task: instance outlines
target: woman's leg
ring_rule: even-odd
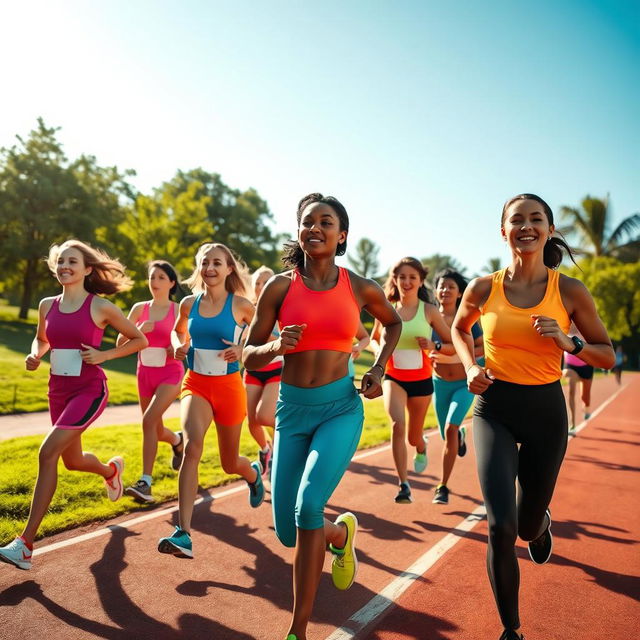
[[[424,425],[425,419],[431,400],[431,395],[426,396],[416,396],[407,398],[408,420],[408,440],[410,445],[416,448],[416,453],[424,453],[426,449],[426,444],[424,440]]]
[[[174,432],[165,427],[163,423],[163,415],[178,395],[180,390],[180,384],[176,385],[161,385],[157,388],[153,398],[140,398],[140,404],[143,411],[142,427],[143,431],[143,474],[151,476],[157,453],[158,441],[166,442],[172,445],[178,445],[181,438]]]
[[[450,423],[448,423],[445,430],[445,439],[442,456],[442,463],[443,467],[441,484],[447,485],[454,467],[458,452],[458,437],[459,425]]]
[[[565,369],[564,373],[569,383],[568,401],[571,419],[570,424],[573,429],[576,425],[576,416],[575,399],[577,382],[579,378],[576,372],[570,369]]]
[[[279,390],[279,382],[269,382],[264,387],[257,409],[257,418],[261,425],[273,427],[275,423],[275,413]]]
[[[185,439],[183,461],[179,473],[179,522],[180,528],[189,533],[191,528],[191,521],[198,484],[198,467],[202,454],[205,435],[213,418],[213,412],[210,403],[200,396],[188,395],[181,400],[181,421],[182,429]]]
[[[264,387],[253,384],[246,384],[247,408],[247,418],[250,433],[262,451],[267,447],[267,440],[264,428],[258,417],[258,405],[262,396],[264,391]]]
[[[585,419],[590,415],[591,391],[593,379],[591,378],[589,379],[582,379],[581,384],[582,390],[581,397],[583,404],[584,409]]]
[[[248,458],[239,455],[239,446],[242,424],[228,426],[219,424],[216,420],[216,426],[221,465],[225,473],[230,474],[236,474],[241,476],[249,483],[255,483],[257,479],[256,472]]]
[[[450,403],[447,414],[446,423],[447,425],[445,433],[446,437],[443,452],[443,477],[442,484],[446,485],[452,472],[458,452],[459,446],[459,429],[467,414],[475,398],[474,394],[470,393],[466,386],[466,380],[461,380],[451,384],[455,385],[450,396]]]
[[[390,380],[383,381],[384,400],[385,408],[392,422],[392,449],[394,461],[400,482],[406,483],[408,478],[407,461],[407,453],[405,439],[406,426],[405,417],[405,409],[407,402],[407,392],[394,382]]]

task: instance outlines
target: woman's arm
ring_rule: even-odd
[[[234,295],[233,302],[233,313],[235,321],[239,325],[249,325],[254,317],[255,311],[254,305],[247,299],[243,297]],[[218,355],[227,362],[236,362],[241,360],[243,348],[243,343],[247,333],[245,327],[240,335],[238,344],[222,339],[222,341],[229,346],[225,349]]]
[[[371,340],[369,335],[366,329],[360,320],[358,330],[355,337],[357,341],[352,348],[352,359],[355,360],[360,356],[361,352],[369,346]]]
[[[174,358],[178,360],[183,360],[186,358],[190,344],[190,337],[188,331],[188,319],[191,308],[195,300],[195,296],[186,296],[180,303],[174,327],[171,333],[171,343],[174,349]]]
[[[145,303],[136,303],[131,309],[127,317],[134,325],[137,325],[138,320],[142,312],[143,304]],[[128,338],[119,332],[116,341],[116,346],[121,346],[126,342]],[[153,330],[153,325],[145,331],[145,325],[139,327],[142,333],[147,333]]]
[[[32,342],[30,353],[25,357],[25,368],[30,371],[36,370],[39,366],[42,358],[50,349],[50,345],[46,336],[45,327],[45,318],[53,303],[54,298],[46,298],[40,301],[38,312],[38,321],[35,338]]]
[[[424,306],[426,319],[429,323],[436,331],[440,337],[442,343],[452,343],[451,334],[451,330],[438,309],[435,305],[429,303],[425,303]],[[433,345],[429,348],[433,349]]]

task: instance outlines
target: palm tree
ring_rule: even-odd
[[[358,242],[355,248],[355,255],[348,255],[347,259],[349,263],[358,274],[366,278],[372,278],[379,267],[378,257],[380,248],[370,238],[363,237]]]
[[[576,253],[586,256],[608,256],[627,262],[632,262],[640,259],[640,213],[635,213],[622,220],[612,232],[609,231],[611,224],[611,211],[608,196],[603,199],[587,196],[581,201],[581,209],[566,206],[562,206],[560,210],[560,217],[565,226],[559,229],[560,232],[574,239],[578,246]]]
[[[483,273],[491,274],[501,269],[501,258],[497,257],[489,258],[487,262],[482,268]]]

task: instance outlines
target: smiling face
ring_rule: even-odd
[[[554,230],[554,226],[549,224],[548,218],[542,205],[534,200],[526,199],[514,201],[508,208],[503,218],[501,232],[513,252],[520,255],[528,255],[543,251],[544,247]]]
[[[443,306],[455,304],[462,296],[460,289],[456,281],[451,278],[441,277],[438,281],[435,293],[437,301]]]
[[[212,248],[203,254],[200,260],[199,267],[201,276],[205,285],[211,287],[219,285],[223,285],[227,277],[233,270],[231,266],[227,264],[227,257],[224,251],[219,248]]]
[[[306,207],[302,214],[298,231],[298,240],[303,251],[311,257],[335,256],[338,245],[346,242],[347,232],[340,230],[340,219],[332,207],[324,203],[312,203]]]
[[[415,269],[408,265],[402,265],[397,271],[394,277],[394,282],[398,290],[401,297],[417,295],[419,289],[423,283],[420,273]]]
[[[169,277],[162,268],[155,266],[149,271],[148,282],[149,290],[154,298],[168,298],[171,289],[175,283]]]
[[[83,254],[77,249],[72,247],[68,247],[60,252],[57,258],[55,276],[62,286],[74,284],[78,282],[84,282],[84,278],[91,273],[92,268],[85,266]]]

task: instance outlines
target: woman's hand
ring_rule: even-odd
[[[382,395],[382,378],[384,371],[381,365],[375,365],[364,374],[361,383],[360,393],[366,398],[371,399],[378,397]]]
[[[563,350],[570,352],[574,350],[575,346],[572,340],[563,332],[554,318],[533,314],[531,315],[533,327],[541,337],[553,339],[558,347]]]
[[[415,338],[421,350],[426,351],[431,351],[435,349],[435,343],[431,340],[423,336],[419,336]]]
[[[307,326],[305,323],[301,325],[289,325],[282,328],[280,335],[275,341],[276,345],[276,355],[283,355],[293,350],[297,345],[301,338],[303,333]]]
[[[41,362],[40,358],[36,355],[32,353],[28,354],[25,359],[25,364],[26,370],[30,371],[34,371],[39,367]]]
[[[187,341],[174,350],[174,358],[181,361],[185,360],[187,356],[189,349],[189,342]]]
[[[230,363],[239,361],[241,359],[242,351],[242,346],[226,340],[222,338],[222,342],[230,346],[226,349],[222,350],[219,355],[219,357],[223,358],[225,361]]]
[[[467,385],[470,392],[476,394],[480,395],[492,384],[495,377],[490,369],[485,369],[478,364],[473,364],[468,368],[466,373],[467,377]]]
[[[98,365],[106,361],[107,357],[106,358],[105,352],[98,350],[90,346],[81,343],[82,348],[81,353],[81,357],[84,363],[92,365]]]

